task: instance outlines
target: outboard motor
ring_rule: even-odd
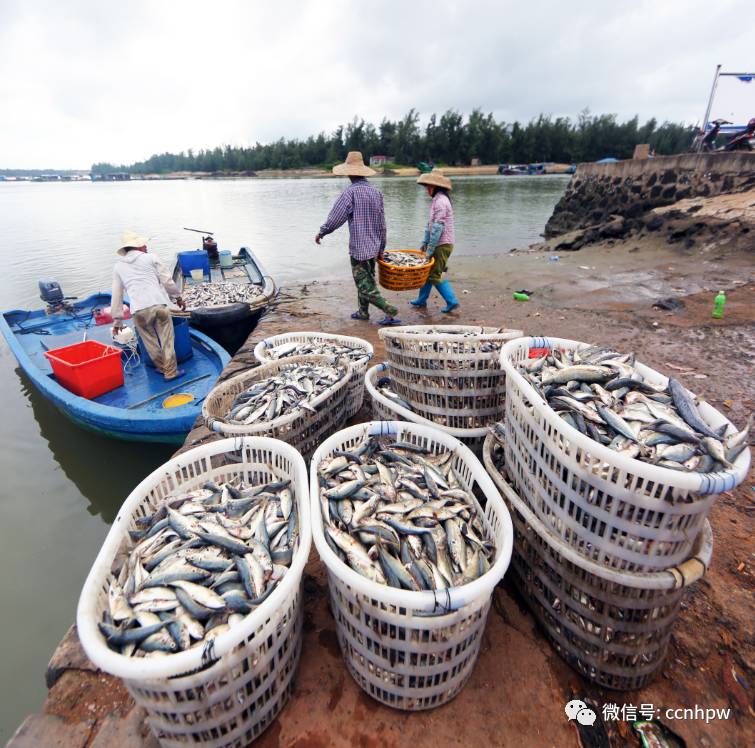
[[[47,304],[47,313],[54,313],[64,308],[64,296],[60,285],[57,281],[49,280],[39,280],[38,284],[41,300]]]

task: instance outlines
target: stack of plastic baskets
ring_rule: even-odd
[[[488,432],[487,427],[467,429],[447,427],[429,420],[409,409],[398,402],[387,397],[379,391],[377,384],[381,377],[389,377],[389,368],[387,363],[382,363],[370,368],[365,375],[364,383],[371,400],[373,416],[376,419],[389,421],[398,419],[438,429],[467,445],[477,456],[481,456],[483,443]]]
[[[342,430],[323,443],[312,458],[310,476],[314,543],[328,573],[332,609],[336,620],[338,640],[349,671],[357,683],[372,697],[391,707],[407,710],[422,710],[442,705],[455,697],[469,678],[477,659],[494,588],[506,572],[512,552],[513,534],[510,517],[497,490],[477,458],[456,439],[436,429],[403,422],[369,422]],[[454,450],[453,465],[465,487],[482,497],[476,507],[485,526],[487,537],[496,543],[495,559],[489,571],[469,584],[448,590],[426,591],[407,591],[379,584],[363,577],[340,560],[325,540],[319,497],[318,466],[336,452],[352,449],[369,435],[383,436],[417,445],[436,453],[445,450]]]
[[[702,526],[685,561],[677,566],[649,573],[616,570],[585,557],[548,529],[504,478],[503,447],[491,434],[484,443],[483,461],[510,510],[515,530],[515,550],[512,562],[512,577],[529,607],[560,656],[583,676],[606,688],[625,690],[641,688],[653,679],[662,665],[685,588],[701,577],[709,565],[712,553],[712,534],[707,520]]]
[[[254,353],[256,359],[262,363],[271,361],[282,360],[279,351],[285,346],[299,343],[302,347],[306,346],[328,344],[346,347],[365,352],[356,360],[351,360],[353,371],[349,384],[346,405],[346,419],[350,418],[358,412],[362,406],[364,395],[364,375],[374,352],[373,346],[367,341],[356,337],[318,332],[292,332],[272,336],[261,341],[255,346]],[[299,355],[295,352],[289,355]]]
[[[247,425],[228,423],[227,415],[235,396],[266,378],[273,377],[289,368],[309,364],[324,366],[334,365],[332,359],[326,356],[298,356],[260,365],[218,384],[209,394],[205,400],[202,411],[207,427],[211,430],[227,436],[246,435],[269,436],[283,441],[293,446],[307,459],[323,440],[343,425],[347,408],[348,387],[352,374],[352,366],[345,361],[338,362],[346,368],[346,374],[314,399],[308,402],[309,408],[300,408],[288,414],[264,422]]]
[[[557,415],[521,374],[517,365],[528,358],[530,349],[549,349],[574,350],[588,345],[575,341],[552,338],[523,338],[506,344],[501,353],[501,364],[506,373],[507,392],[505,414],[505,456],[507,473],[514,489],[526,502],[547,528],[585,557],[606,567],[637,572],[655,572],[683,563],[689,557],[698,536],[703,529],[708,512],[720,492],[730,490],[744,480],[750,465],[749,449],[741,453],[730,470],[717,473],[698,473],[673,470],[624,456],[584,435]],[[724,416],[706,403],[700,403],[699,412],[713,430],[727,424],[730,434],[737,430]],[[636,364],[636,369],[646,382],[665,386],[668,378],[641,364]]]
[[[200,746],[204,748],[242,748],[258,737],[275,718],[290,697],[301,648],[302,574],[311,547],[310,514],[306,467],[297,450],[279,441],[260,437],[222,440],[194,448],[167,462],[138,485],[123,504],[84,584],[77,611],[78,635],[87,655],[97,667],[122,679],[135,701],[147,711],[148,724],[163,746]],[[238,478],[250,484],[289,478],[299,518],[299,539],[290,567],[269,597],[244,619],[216,638],[213,647],[196,646],[179,653],[156,658],[127,657],[110,650],[97,626],[108,607],[108,590],[117,568],[134,545],[128,533],[137,529],[137,519],[157,510],[169,495],[201,487],[206,481],[223,482]]]
[[[437,424],[456,429],[478,429],[493,423],[502,417],[506,394],[505,372],[500,368],[500,350],[505,343],[522,335],[521,331],[495,328],[451,325],[385,328],[378,333],[384,342],[393,388],[400,397],[411,404],[414,412]]]

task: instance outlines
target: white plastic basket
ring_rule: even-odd
[[[147,711],[149,725],[163,747],[200,746],[207,748],[242,748],[263,732],[289,699],[301,648],[301,579],[311,546],[310,510],[305,462],[294,448],[275,439],[246,437],[216,441],[194,448],[170,460],[142,481],[125,500],[86,579],[77,608],[78,636],[87,655],[101,670],[122,678],[134,700]],[[129,658],[109,649],[97,626],[108,605],[108,590],[115,563],[134,547],[128,531],[136,529],[136,518],[155,511],[167,497],[180,489],[192,490],[211,480],[219,483],[240,476],[246,483],[290,478],[298,512],[299,538],[290,567],[269,598],[230,630],[216,638],[212,647],[197,647],[159,658]]]
[[[501,351],[501,361],[507,376],[507,394],[505,414],[506,441],[505,448],[506,467],[513,486],[546,525],[585,557],[613,568],[634,571],[654,571],[680,564],[690,555],[694,541],[702,530],[708,513],[718,493],[732,489],[746,477],[750,462],[749,450],[742,451],[731,470],[714,474],[686,473],[661,467],[623,456],[582,434],[559,417],[517,370],[517,365],[527,359],[530,348],[557,348],[572,350],[588,345],[576,341],[554,338],[527,338],[509,342]],[[730,421],[707,403],[700,403],[700,415],[714,429]],[[636,368],[648,383],[665,385],[668,379],[647,366],[636,364]]]
[[[390,421],[399,419],[441,430],[465,444],[479,457],[482,452],[482,446],[488,431],[486,427],[473,429],[450,428],[442,424],[431,421],[391,400],[377,390],[376,384],[377,378],[388,373],[388,363],[382,363],[370,368],[365,375],[364,382],[372,402],[372,408],[375,419]]]
[[[262,340],[255,346],[254,353],[256,359],[262,363],[279,360],[286,360],[272,358],[270,354],[271,349],[290,343],[312,344],[329,343],[363,349],[365,353],[364,360],[352,361],[353,373],[349,383],[346,407],[346,420],[358,412],[363,404],[364,392],[364,375],[374,352],[373,346],[367,341],[356,337],[320,332],[292,332],[276,335]]]
[[[499,332],[499,328],[452,325],[423,325],[380,329],[379,336],[383,339],[394,388],[401,397],[412,405],[416,412],[431,421],[442,421],[444,426],[467,429],[480,428],[494,422],[501,417],[505,399],[505,373],[500,369],[499,352],[503,344],[522,335],[521,330],[504,330]]]
[[[314,543],[328,573],[331,602],[340,646],[349,671],[357,683],[376,700],[397,709],[420,710],[440,706],[456,696],[469,678],[477,658],[494,588],[506,572],[512,552],[513,532],[509,514],[493,483],[471,451],[454,438],[436,429],[403,422],[373,422],[353,426],[336,433],[320,446],[311,461],[310,478]],[[436,452],[447,449],[456,451],[452,463],[468,490],[476,488],[484,498],[484,507],[476,504],[488,538],[496,540],[496,556],[489,571],[471,583],[448,590],[426,591],[407,591],[375,583],[357,573],[339,559],[325,540],[319,500],[318,465],[336,450],[349,450],[367,435],[395,435],[397,439],[417,444]]]
[[[679,612],[685,588],[700,578],[708,567],[712,554],[712,532],[707,520],[696,540],[691,555],[679,566],[652,573],[635,573],[611,569],[587,559],[547,529],[505,480],[493,457],[493,449],[498,447],[493,436],[489,436],[484,444],[483,455],[484,463],[510,510],[515,528],[515,550],[511,566],[511,574],[527,604],[561,657],[583,676],[607,688],[629,690],[643,687],[657,675],[663,664],[673,626]]]
[[[254,383],[275,375],[286,369],[303,364],[330,365],[334,362],[328,356],[298,356],[262,364],[235,376],[217,385],[207,396],[203,405],[202,412],[208,429],[227,436],[244,435],[267,436],[285,441],[293,446],[307,459],[322,440],[342,426],[348,409],[346,402],[349,392],[349,383],[353,374],[353,367],[347,362],[340,362],[346,369],[346,375],[309,402],[315,412],[304,408],[272,420],[249,425],[227,423],[226,416],[235,396],[247,389]]]

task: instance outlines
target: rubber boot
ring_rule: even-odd
[[[411,304],[416,307],[426,307],[428,299],[433,287],[433,283],[427,282],[420,288],[418,297],[415,299],[410,301],[410,305]]]
[[[459,304],[455,296],[449,280],[444,280],[437,284],[437,289],[447,304],[441,311],[444,313],[449,313],[460,305]]]

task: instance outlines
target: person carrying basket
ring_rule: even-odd
[[[369,306],[374,305],[387,315],[377,323],[386,326],[400,325],[401,321],[396,316],[398,310],[384,299],[377,288],[375,280],[375,258],[381,255],[386,245],[386,226],[382,193],[367,182],[366,177],[373,176],[376,172],[364,164],[361,152],[353,151],[348,153],[345,163],[334,166],[332,170],[334,174],[349,177],[351,183],[337,200],[315,238],[315,242],[319,245],[324,237],[337,229],[348,221],[350,261],[358,298],[358,310],[351,315],[354,320],[369,320]]]
[[[428,194],[431,198],[430,215],[421,248],[435,260],[427,281],[420,289],[418,297],[410,302],[414,306],[424,308],[434,286],[446,302],[446,306],[441,311],[447,314],[460,306],[449,281],[440,277],[447,270],[448,260],[452,252],[455,239],[454,216],[449,194],[452,188],[451,180],[443,174],[440,169],[435,168],[429,173],[421,174],[416,183],[425,186]]]

